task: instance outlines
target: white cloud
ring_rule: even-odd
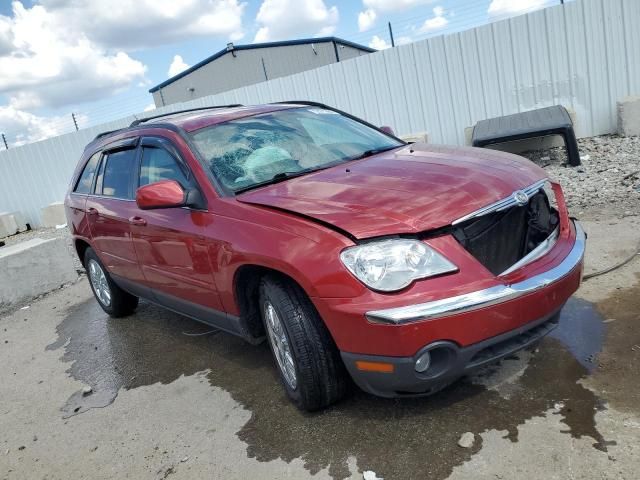
[[[358,26],[360,33],[369,29],[374,25],[379,13],[390,13],[408,10],[415,7],[435,2],[435,0],[362,0],[363,6],[366,8],[358,14]]]
[[[449,22],[445,16],[445,12],[443,6],[437,6],[433,8],[434,17],[427,19],[419,30],[422,33],[427,33],[444,28]]]
[[[190,67],[189,65],[184,62],[183,58],[179,55],[174,55],[173,60],[169,67],[168,72],[168,77],[172,77],[182,72]]]
[[[220,36],[236,41],[243,37],[242,18],[246,4],[235,0],[44,0],[40,0],[40,4],[54,15],[61,27],[76,33],[81,32],[93,42],[109,48],[122,48],[131,49],[154,46],[191,38],[195,36]]]
[[[9,52],[0,56],[0,93],[7,95],[12,109],[31,109],[43,106],[54,107],[71,104],[76,104],[105,97],[121,90],[144,77],[146,67],[123,52],[108,53],[94,44],[83,35],[61,27],[55,17],[39,4],[27,9],[19,2],[13,2],[13,17],[2,17],[2,23],[10,26],[5,37],[10,39]]]
[[[369,47],[378,50],[383,50],[391,47],[391,44],[387,42],[384,38],[379,37],[378,35],[374,35],[371,40],[368,44]],[[399,46],[407,44],[413,41],[411,37],[407,36],[402,36],[395,38],[395,45]]]
[[[381,12],[393,12],[407,10],[422,5],[433,3],[434,0],[363,0],[363,4],[365,8]]]
[[[259,27],[253,42],[262,42],[291,39],[314,36],[324,36],[333,34],[339,20],[339,12],[336,6],[327,7],[323,0],[263,0],[255,19]]]
[[[525,13],[542,7],[546,4],[548,0],[493,0],[489,6],[488,11],[489,16],[496,16],[511,15],[519,13]]]
[[[126,52],[135,49],[178,41],[199,36],[220,36],[236,42],[244,36],[242,21],[246,0],[101,0],[46,0],[28,1],[12,1],[10,16],[0,15],[0,97],[4,100],[0,106],[0,129],[6,133],[13,146],[73,130],[73,124],[67,111],[82,103],[106,98],[132,86],[150,83],[145,76],[146,66]],[[45,107],[54,114],[47,118],[40,116]],[[66,107],[62,116],[55,116],[56,109]]]
[[[0,56],[5,55],[11,52],[13,43],[13,35],[11,31],[11,22],[10,18],[0,15]]]
[[[377,50],[383,50],[391,47],[392,46],[388,43],[382,38],[376,35],[374,35],[368,45],[371,48],[373,48]]]
[[[358,23],[359,31],[361,32],[365,31],[369,29],[374,25],[377,15],[375,10],[371,9],[367,9],[367,10],[360,12],[358,16]]]
[[[151,111],[156,109],[156,107],[154,103],[150,103],[152,104],[148,104],[144,109],[145,112]]]
[[[65,116],[42,117],[26,112],[18,110],[12,106],[0,106],[0,131],[5,134],[10,149],[28,143],[30,143],[73,131],[75,128],[70,114]],[[87,123],[88,119],[84,114],[76,114],[76,119],[80,126]]]

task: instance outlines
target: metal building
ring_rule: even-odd
[[[334,37],[317,38],[244,45],[234,45],[230,42],[226,48],[150,89],[157,107],[190,100],[281,77],[308,70],[373,52],[371,48]]]

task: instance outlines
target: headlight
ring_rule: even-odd
[[[409,285],[415,280],[458,270],[455,265],[421,241],[405,239],[392,239],[368,243],[348,248],[341,252],[340,257],[342,262],[350,272],[366,285],[372,289],[386,292],[399,290]]]

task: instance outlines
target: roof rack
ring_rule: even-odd
[[[329,109],[336,110],[335,108],[323,103],[318,102],[314,101],[300,100],[292,100],[290,101],[284,101],[272,102],[270,103],[274,105],[287,104],[298,104],[303,105],[314,106],[325,107]]]
[[[176,114],[185,113],[195,111],[214,109],[223,108],[232,108],[245,106],[241,104],[230,104],[228,105],[211,106],[205,107],[200,107],[175,111],[144,118],[134,120],[129,126],[128,128],[134,127],[144,122],[155,119]],[[102,132],[96,135],[93,141],[97,140],[110,134],[123,130],[128,127],[117,129]]]
[[[197,111],[213,109],[228,108],[242,107],[242,104],[231,104],[227,105],[218,105],[214,106],[200,107],[169,112],[148,117],[134,120],[130,125],[130,127],[135,127],[142,123],[155,119],[172,115]]]

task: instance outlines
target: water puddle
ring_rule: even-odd
[[[638,375],[640,371],[640,274],[638,274],[638,281],[634,286],[627,288],[620,288],[606,300],[598,304],[598,310],[606,321],[606,343],[602,353],[598,357],[598,369],[589,379],[590,383],[597,389],[607,392],[607,401],[612,407],[622,411],[629,411],[640,416],[640,383]]]
[[[211,328],[147,303],[141,303],[137,313],[127,318],[111,319],[101,310],[95,300],[91,299],[70,309],[66,318],[57,328],[58,340],[46,347],[48,351],[64,347],[63,361],[72,362],[68,374],[93,388],[91,395],[82,395],[81,391],[74,393],[62,410],[66,417],[81,413],[89,409],[107,406],[114,401],[120,389],[129,389],[156,383],[169,384],[182,375],[188,376],[212,367],[215,360],[215,350],[210,343],[212,339],[188,336],[181,333],[203,333],[211,330]],[[239,345],[242,341],[227,337]]]
[[[107,404],[115,399],[120,389],[130,389],[159,382],[166,385],[179,377],[209,369],[208,382],[226,390],[253,415],[236,435],[247,444],[247,455],[261,461],[302,459],[311,474],[326,467],[335,479],[349,476],[347,458],[356,457],[359,468],[373,470],[386,478],[411,478],[419,473],[420,478],[446,478],[454,466],[467,460],[482,447],[480,440],[469,450],[458,448],[457,442],[463,432],[479,433],[490,429],[505,430],[512,441],[517,441],[519,425],[554,408],[567,425],[567,433],[575,437],[590,437],[595,448],[605,451],[609,443],[596,428],[594,417],[596,410],[604,408],[601,401],[578,381],[589,375],[604,338],[602,319],[592,304],[573,298],[563,312],[559,329],[539,344],[536,352],[524,352],[502,362],[502,366],[481,372],[476,378],[462,380],[439,394],[429,398],[394,400],[375,398],[354,389],[347,399],[334,407],[316,414],[303,414],[289,403],[279,383],[268,348],[264,345],[253,347],[229,335],[186,336],[181,333],[207,332],[210,328],[143,302],[135,316],[122,319],[108,319],[93,299],[73,308],[58,328],[59,339],[47,348],[64,348],[63,360],[70,363],[69,374],[94,388],[94,393],[86,397],[74,394],[62,411],[65,416],[99,406],[86,400],[95,394],[98,404]],[[512,383],[507,395],[501,393],[500,382]],[[509,379],[503,380],[506,371]]]
[[[601,315],[592,303],[574,297],[569,300],[562,313],[561,323],[555,330],[551,332],[550,337],[559,340],[572,354],[577,361],[591,372],[596,366],[597,354],[601,351],[605,333],[605,326]]]

